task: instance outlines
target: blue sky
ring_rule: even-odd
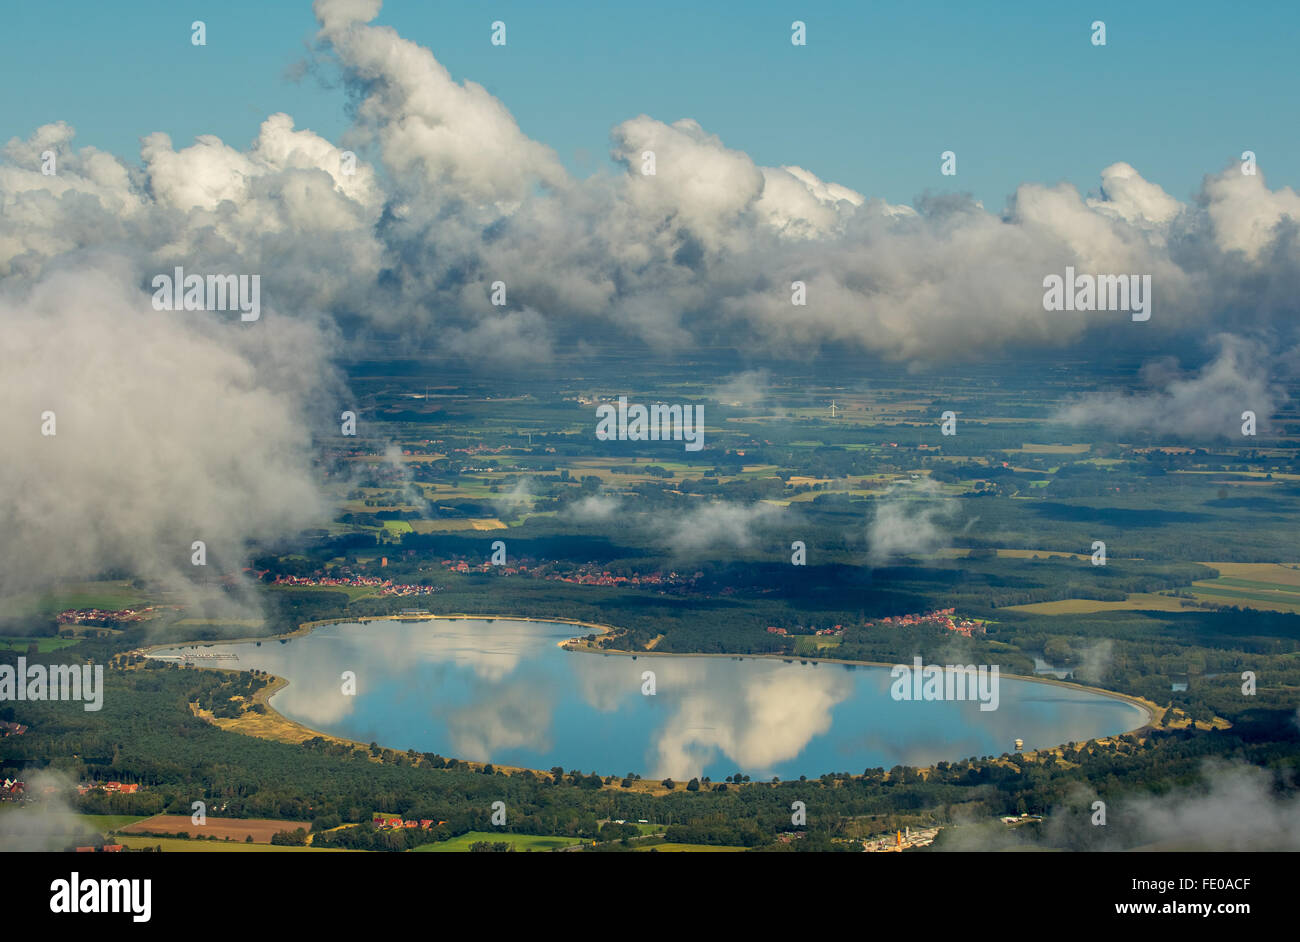
[[[1232,8],[1201,2],[968,4],[964,3],[758,2],[701,8],[697,1],[642,4],[498,2],[485,5],[387,0],[378,21],[431,49],[456,78],[477,80],[506,104],[527,134],[553,147],[572,172],[581,176],[608,165],[609,129],[641,112],[666,122],[689,116],[762,165],[796,164],[869,195],[906,203],[923,191],[967,191],[997,209],[1020,181],[1070,181],[1085,191],[1096,189],[1099,170],[1121,159],[1183,201],[1197,189],[1202,178],[1252,148],[1271,187],[1300,184],[1300,89],[1295,50],[1300,4],[1248,3]],[[78,129],[78,145],[94,144],[137,162],[139,136],[161,129],[181,148],[206,132],[244,149],[267,114],[285,110],[304,126],[337,141],[347,126],[343,93],[308,77],[297,83],[286,78],[317,30],[308,1],[224,0],[220,3],[79,2],[11,5],[0,47],[0,77],[8,91],[0,137],[26,136],[38,125],[63,118]],[[949,148],[958,154],[958,177],[939,175],[939,154]],[[191,46],[189,24],[197,18],[208,24],[208,46]],[[1091,46],[1089,24],[1099,18],[1107,23],[1107,46]],[[808,23],[808,46],[790,45],[790,22]],[[489,44],[490,22],[506,21],[508,46]]]

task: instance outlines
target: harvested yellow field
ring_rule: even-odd
[[[241,841],[216,841],[136,836],[121,836],[117,841],[134,850],[152,849],[159,846],[164,853],[184,852],[224,852],[231,853],[250,852],[347,853],[352,852],[345,849],[335,848],[314,848],[309,845],[303,846],[274,845],[263,843],[245,843]]]
[[[1031,559],[1037,557],[1044,559],[1055,557],[1067,557],[1082,560],[1090,560],[1090,555],[1042,549],[1027,550],[1021,549],[1006,549],[1000,548],[995,551],[1000,558]],[[971,552],[969,548],[948,548],[938,551],[935,555],[955,559],[964,558]]]
[[[412,531],[418,534],[424,534],[440,532],[479,531],[506,529],[506,524],[496,518],[451,518],[449,519],[430,519],[409,521]]]
[[[1036,454],[1081,454],[1090,450],[1091,446],[1086,443],[1058,444],[1041,444],[1025,443],[1021,449],[1006,449],[1010,452]]]
[[[1145,610],[1176,612],[1187,611],[1192,607],[1182,605],[1182,601],[1191,601],[1150,593],[1138,593],[1129,596],[1126,601],[1104,601],[1084,599],[1069,599],[1016,606],[1007,606],[1008,610],[1045,615],[1074,614],[1089,614],[1103,612]]]
[[[1300,596],[1295,593],[1270,595],[1260,592],[1248,595],[1233,589],[1210,591],[1217,582],[1195,583],[1187,590],[1194,598],[1188,599],[1151,593],[1133,593],[1124,601],[1113,602],[1084,599],[1070,599],[1008,607],[1009,610],[1044,615],[1073,614],[1090,614],[1102,612],[1139,610],[1173,612],[1195,610],[1202,604],[1214,606],[1232,606],[1257,610],[1300,613]]]
[[[1089,554],[1073,553],[1050,550],[999,549],[997,551],[999,557],[1023,559],[1058,557],[1068,557],[1080,560],[1087,560],[1091,558]]]
[[[1290,567],[1300,566],[1300,563],[1245,563],[1223,562],[1204,562],[1203,565],[1213,568],[1219,571],[1221,577],[1241,579],[1300,588],[1300,569]]]
[[[227,839],[243,842],[251,836],[253,843],[269,844],[275,833],[300,829],[311,831],[311,822],[279,819],[245,819],[214,817],[207,817],[201,825],[194,824],[191,816],[187,814],[181,815],[160,814],[131,824],[118,830],[122,834],[180,837],[184,840],[212,840],[223,841]],[[180,836],[187,834],[188,838]]]

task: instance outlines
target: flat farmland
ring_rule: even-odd
[[[114,580],[64,583],[52,591],[41,593],[25,593],[0,600],[6,612],[16,615],[47,615],[70,609],[97,608],[107,610],[117,610],[147,604],[148,598],[145,593],[135,588],[128,581]]]
[[[419,845],[412,852],[428,853],[449,852],[468,852],[472,844],[480,842],[511,844],[516,852],[533,851],[552,851],[565,847],[584,843],[583,839],[564,836],[538,835],[492,832],[471,831],[445,841]]]
[[[251,834],[254,843],[269,843],[273,835],[280,831],[292,831],[298,828],[310,831],[311,825],[307,822],[272,819],[245,819],[208,817],[203,825],[194,825],[189,815],[155,815],[120,829],[119,833],[126,835],[135,834],[153,834],[170,835],[189,834],[191,838],[200,836],[216,838],[220,841],[228,837],[232,840],[243,842]]]
[[[25,652],[31,644],[36,644],[39,653],[43,654],[80,643],[78,638],[55,638],[49,637],[33,638],[21,637],[19,638],[0,638],[0,650],[8,650]]]
[[[1026,559],[1074,558],[1080,560],[1090,559],[1090,555],[1063,551],[1042,549],[1034,550],[997,548],[995,552],[999,558]],[[964,547],[957,547],[938,551],[936,555],[949,558],[966,558],[972,550]]]
[[[1300,590],[1300,568],[1296,568],[1300,563],[1254,563],[1206,562],[1202,564],[1220,571],[1220,581],[1225,582],[1231,579],[1249,581],[1252,585],[1274,587],[1289,586]]]
[[[1049,444],[1038,444],[1025,442],[1022,448],[1005,450],[1009,453],[1042,454],[1082,454],[1090,451],[1091,445],[1087,443],[1077,443],[1063,444],[1059,443]]]
[[[1080,614],[1120,611],[1153,611],[1176,612],[1195,610],[1192,606],[1181,605],[1182,601],[1195,601],[1149,593],[1134,593],[1124,601],[1106,601],[1086,599],[1069,599],[1013,606],[1007,606],[1007,610],[1043,615]]]
[[[1219,580],[1192,583],[1191,587],[1179,590],[1192,594],[1193,599],[1186,599],[1152,593],[1131,593],[1126,600],[1113,602],[1085,599],[1069,599],[1007,607],[1010,610],[1042,615],[1083,614],[1118,611],[1156,611],[1175,612],[1195,610],[1195,605],[1184,605],[1185,602],[1244,608],[1266,611],[1300,613],[1300,594],[1295,591],[1242,591],[1235,588],[1223,587]]]
[[[119,829],[144,819],[141,815],[89,814],[82,814],[76,816],[93,827],[103,830],[114,830]]]
[[[480,531],[507,529],[507,525],[498,518],[435,518],[408,521],[413,532],[420,534],[435,532]]]
[[[192,840],[183,838],[119,835],[118,842],[133,850],[153,849],[159,846],[163,852],[201,852],[236,853],[260,852],[337,853],[349,853],[354,851],[337,848],[316,848],[309,846],[272,845],[265,843],[246,843],[242,841],[206,840]]]

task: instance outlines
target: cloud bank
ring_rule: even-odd
[[[1277,361],[1251,351],[1292,348],[1297,338],[1300,196],[1234,164],[1209,175],[1191,202],[1177,200],[1125,162],[1103,168],[1094,195],[1067,184],[1023,183],[996,213],[961,195],[920,196],[913,207],[891,205],[792,165],[764,167],[690,118],[632,116],[610,129],[612,169],[581,180],[569,175],[550,148],[526,136],[505,104],[472,80],[454,78],[429,50],[372,21],[382,8],[378,0],[317,0],[314,66],[339,74],[355,120],[343,141],[331,142],[275,112],[242,149],[207,134],[179,148],[164,132],[143,128],[137,163],[76,143],[74,128],[55,120],[0,148],[0,329],[15,357],[4,379],[6,433],[20,457],[1,471],[11,538],[0,558],[8,587],[122,565],[164,573],[203,535],[224,547],[289,532],[313,520],[321,504],[309,477],[309,440],[340,337],[382,332],[492,369],[588,347],[594,337],[669,354],[719,340],[742,352],[807,358],[830,346],[915,363],[955,362],[1015,350],[1071,350],[1102,336],[1204,337],[1230,328],[1213,363],[1194,375],[1171,374],[1145,394],[1095,396],[1067,407],[1066,421],[1128,426],[1174,419],[1178,434],[1217,434],[1247,407],[1265,424],[1277,402]],[[142,303],[151,277],[179,266],[199,274],[260,274],[265,315],[245,330],[208,314],[159,316]],[[1042,280],[1070,265],[1080,272],[1151,274],[1155,297],[1151,322],[1134,325],[1123,312],[1045,312]],[[887,515],[876,534],[880,552],[923,551],[934,516],[905,538]],[[765,377],[749,374],[718,392],[735,401],[761,401]],[[47,408],[59,414],[58,437],[37,439],[38,416]],[[64,527],[90,535],[62,559]],[[806,286],[807,305],[792,305],[792,283]],[[506,305],[491,303],[496,282],[505,286]],[[728,517],[720,531],[744,537]]]

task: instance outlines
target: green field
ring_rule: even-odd
[[[794,652],[801,655],[813,655],[824,649],[836,647],[841,644],[843,638],[832,636],[805,636],[796,636]]]
[[[366,586],[307,586],[271,585],[267,587],[267,591],[291,593],[341,593],[347,595],[350,602],[360,598],[376,595],[376,587]]]
[[[31,643],[37,643],[39,653],[47,653],[77,644],[80,639],[67,638],[43,637],[41,638],[0,638],[0,650],[13,650],[25,652]]]
[[[97,608],[107,610],[118,610],[145,604],[149,601],[145,595],[125,581],[92,581],[65,584],[52,591],[44,593],[27,593],[0,600],[0,608],[11,615],[52,615],[64,610]]]
[[[1254,593],[1223,588],[1217,588],[1217,582],[1194,583],[1191,590],[1199,596],[1207,596],[1214,600],[1221,598],[1232,602],[1224,601],[1223,604],[1236,604],[1242,607],[1295,612],[1300,611],[1300,596],[1286,590],[1277,589],[1278,594],[1259,592]]]
[[[1277,592],[1283,592],[1300,594],[1300,586],[1288,585],[1277,583],[1236,578],[1220,577],[1219,579],[1198,583],[1201,586],[1226,586],[1261,589]]]
[[[504,842],[512,844],[517,852],[532,851],[550,851],[565,847],[583,843],[583,839],[559,836],[470,831],[447,841],[421,845],[413,849],[413,852],[468,852],[471,844],[483,841],[493,843]]]

